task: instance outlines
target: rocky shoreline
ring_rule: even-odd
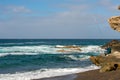
[[[100,72],[104,72],[116,70],[120,70],[120,41],[114,40],[108,43],[101,47],[104,48],[110,46],[112,50],[111,54],[109,54],[106,56],[101,55],[97,56],[91,56],[90,59],[93,63],[94,64],[101,67]]]

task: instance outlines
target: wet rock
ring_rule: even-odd
[[[57,52],[64,52],[62,53],[66,52],[64,53],[69,52],[71,51],[60,49],[62,50],[57,50]]]
[[[81,50],[79,46],[74,46],[70,45],[68,46],[57,46],[54,48],[58,48],[61,49],[56,51],[58,52],[80,52]]]

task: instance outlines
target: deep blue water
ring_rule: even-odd
[[[99,51],[97,52],[92,51],[91,52],[92,48],[88,46],[99,46],[103,45],[108,42],[112,40],[109,39],[0,39],[0,72],[1,74],[6,73],[11,73],[20,72],[31,71],[39,69],[43,69],[62,68],[73,68],[89,66],[92,64],[90,61],[88,57],[92,55],[99,55]],[[74,45],[87,48],[88,52],[84,53],[85,52],[79,52],[61,53],[57,52],[57,49],[54,47],[58,45],[62,46],[73,45]]]
[[[0,46],[26,46],[41,45],[59,45],[57,44],[62,45],[102,45],[109,41],[111,41],[111,39],[0,39]]]

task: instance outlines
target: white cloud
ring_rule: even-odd
[[[58,12],[60,13],[55,13],[51,16],[43,17],[20,17],[22,16],[15,17],[7,21],[3,22],[1,22],[0,27],[0,36],[6,37],[19,38],[115,38],[119,38],[120,36],[117,32],[112,30],[109,26],[107,22],[108,17],[94,13],[94,11],[93,7],[97,8],[95,7],[99,6],[104,4],[103,3],[99,4],[101,5],[90,5],[82,4],[72,5],[74,4],[66,5],[62,5],[59,7],[66,8],[66,10],[64,11]],[[15,7],[17,6],[11,6],[13,7],[9,7],[9,10],[15,13],[28,13],[29,11],[30,10],[26,8],[21,6]],[[106,3],[104,5],[108,8],[111,4],[110,5]],[[93,11],[89,12],[89,11],[93,9]]]
[[[111,27],[107,26],[106,27],[107,20],[105,20],[103,16],[99,15],[90,15],[82,14],[74,12],[73,13],[69,12],[67,13],[60,13],[53,16],[45,17],[17,17],[10,20],[6,22],[1,23],[0,25],[1,27],[0,32],[1,32],[0,36],[7,37],[10,37],[15,38],[13,37],[22,38],[105,38],[120,37],[116,32],[109,28]],[[107,31],[108,29],[108,33]],[[3,35],[4,33],[4,36]]]
[[[8,10],[14,13],[27,13],[31,12],[31,10],[26,8],[23,6],[8,6],[7,9]]]
[[[8,6],[1,6],[0,8],[1,10],[1,14],[16,14],[27,13],[31,13],[32,11],[24,6],[18,6],[10,5]]]

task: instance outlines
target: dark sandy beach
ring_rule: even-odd
[[[107,72],[101,73],[100,74],[99,70],[93,70],[89,71],[80,73],[74,74],[63,76],[49,78],[37,79],[33,79],[36,80],[120,80],[120,70]]]
[[[76,79],[73,80],[120,80],[120,71],[119,70],[117,71],[113,71],[101,73],[100,74],[99,70],[94,70],[85,72],[82,73],[78,73],[78,75]]]

